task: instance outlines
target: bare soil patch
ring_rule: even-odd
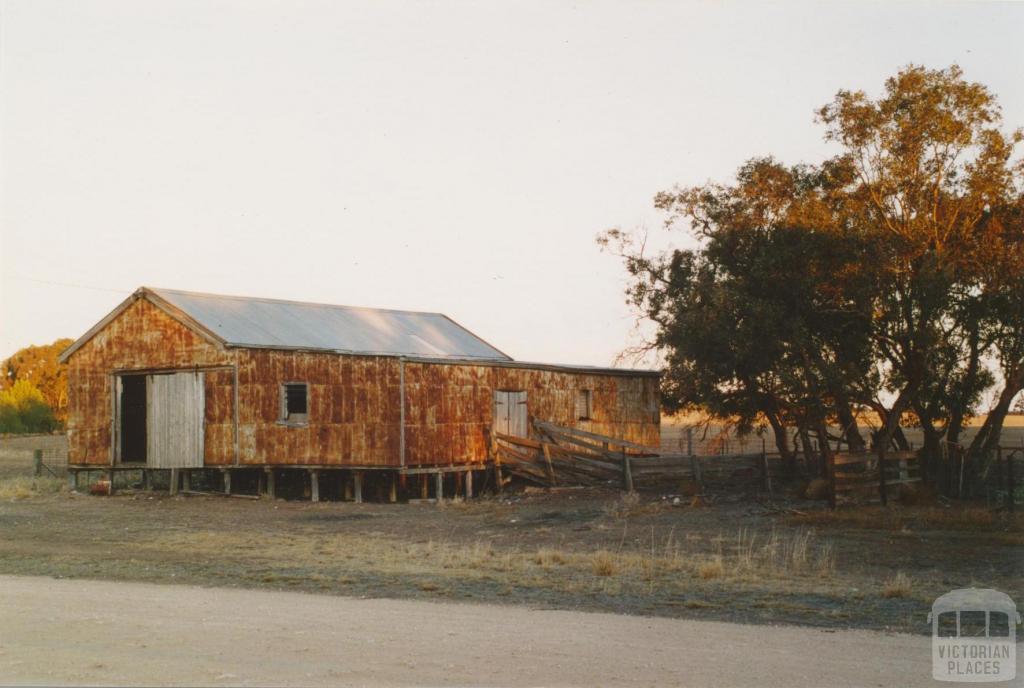
[[[956,507],[891,507],[883,513],[849,506],[832,516],[813,503],[799,504],[799,513],[772,503],[736,499],[698,508],[649,495],[624,501],[620,493],[600,490],[532,490],[508,497],[432,505],[287,502],[139,493],[100,497],[63,493],[38,493],[22,499],[0,501],[0,573],[294,590],[347,596],[469,601],[669,617],[927,632],[925,617],[933,598],[953,588],[973,585],[999,588],[1017,599],[1024,599],[1019,569],[1024,559],[1024,522],[1000,515],[988,520]]]

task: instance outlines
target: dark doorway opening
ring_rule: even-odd
[[[121,419],[121,462],[129,463],[145,463],[147,459],[147,424],[146,375],[126,375],[121,377],[121,397],[120,401]]]

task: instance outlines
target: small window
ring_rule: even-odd
[[[305,423],[308,418],[308,385],[304,383],[286,383],[282,385],[281,400],[281,420],[291,423]]]
[[[581,389],[577,391],[576,408],[576,413],[578,420],[590,420],[592,412],[592,391],[588,389]]]

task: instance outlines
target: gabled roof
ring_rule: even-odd
[[[137,299],[144,298],[185,324],[220,344],[232,347],[295,350],[316,350],[342,353],[392,355],[440,359],[459,359],[508,361],[512,359],[443,314],[355,307],[221,295],[142,287],[61,354],[61,362],[65,360]]]

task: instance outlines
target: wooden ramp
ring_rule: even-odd
[[[512,475],[542,486],[571,485],[614,485],[633,492],[637,487],[650,487],[693,480],[703,492],[705,480],[748,476],[770,488],[770,476],[766,454],[702,457],[690,455],[662,453],[657,449],[624,440],[533,419],[534,438],[521,437],[500,433],[495,433],[493,451],[496,464],[504,474]]]

